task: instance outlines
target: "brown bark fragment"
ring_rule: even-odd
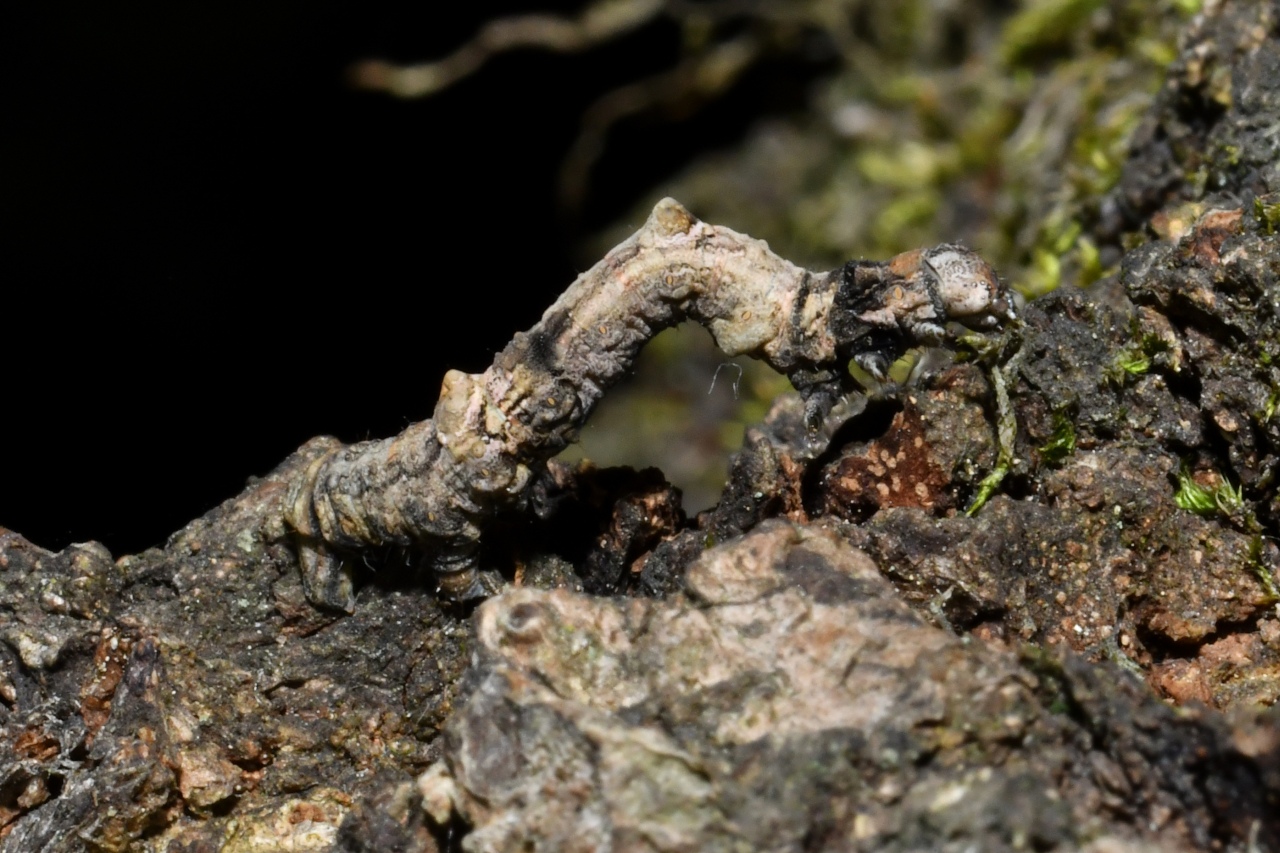
[[[942,511],[955,504],[948,490],[951,483],[950,472],[941,467],[929,447],[918,409],[908,400],[907,406],[895,415],[888,431],[869,443],[858,453],[849,452],[823,474],[824,512],[853,520],[864,518],[882,507],[912,507],[930,511]]]

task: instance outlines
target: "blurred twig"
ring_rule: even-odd
[[[420,64],[396,65],[380,60],[369,60],[354,65],[351,79],[358,86],[406,98],[415,98],[431,95],[451,86],[477,71],[493,56],[516,49],[531,48],[568,53],[582,51],[640,27],[661,15],[668,4],[665,0],[604,0],[590,5],[574,18],[543,14],[522,15],[496,19],[485,24],[473,38],[444,59]]]

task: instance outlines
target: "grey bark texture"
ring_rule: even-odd
[[[1017,428],[1010,453],[997,442],[998,405],[989,362],[950,363],[905,389],[846,405],[838,430],[813,427],[847,383],[841,358],[872,367],[960,313],[933,265],[949,248],[814,276],[766,253],[763,246],[661,204],[652,224],[587,275],[482,376],[450,375],[435,417],[394,439],[346,448],[319,438],[158,548],[117,559],[92,542],[54,553],[0,530],[0,852],[45,851],[833,850],[1280,851],[1280,619],[1277,590],[1280,439],[1280,195],[1273,148],[1280,135],[1280,17],[1275,3],[1214,3],[1195,21],[1094,235],[1124,257],[1116,277],[1096,293],[1060,292],[1019,309],[1019,357],[1001,373]],[[771,358],[809,396],[785,395],[747,436],[718,506],[689,521],[661,474],[547,462],[655,328],[685,315],[709,324],[724,348]],[[479,605],[438,596],[436,587],[480,563],[507,586]],[[972,517],[963,513],[1003,459],[1009,469],[991,499]],[[729,291],[769,270],[767,289],[732,296]],[[688,251],[683,273],[666,282],[673,252]]]

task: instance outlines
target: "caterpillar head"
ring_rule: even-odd
[[[1016,318],[1012,295],[999,279],[994,269],[976,253],[958,245],[944,244],[920,253],[921,272],[931,277],[948,319],[976,330],[992,329]]]

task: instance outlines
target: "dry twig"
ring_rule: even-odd
[[[396,65],[376,60],[365,61],[353,68],[352,77],[362,87],[383,90],[398,97],[413,98],[431,95],[449,87],[478,70],[494,55],[521,48],[536,48],[565,53],[582,51],[640,27],[662,14],[667,4],[666,0],[611,0],[591,4],[575,19],[547,14],[520,15],[496,19],[488,23],[469,41],[441,60],[413,65]]]
[[[550,14],[523,14],[493,19],[482,26],[474,36],[445,57],[430,62],[399,64],[373,58],[353,64],[348,77],[355,86],[408,99],[434,96],[481,70],[494,57],[516,50],[528,49],[567,54],[590,50],[665,18],[680,29],[681,56],[670,68],[637,78],[602,95],[583,112],[581,130],[562,163],[559,195],[567,210],[580,209],[586,198],[589,175],[604,152],[607,135],[626,118],[661,111],[685,113],[723,95],[755,64],[770,54],[791,52],[800,32],[826,32],[841,45],[848,42],[846,15],[834,14],[823,5],[798,4],[783,0],[718,0],[714,2],[678,0],[594,0],[573,17]]]

